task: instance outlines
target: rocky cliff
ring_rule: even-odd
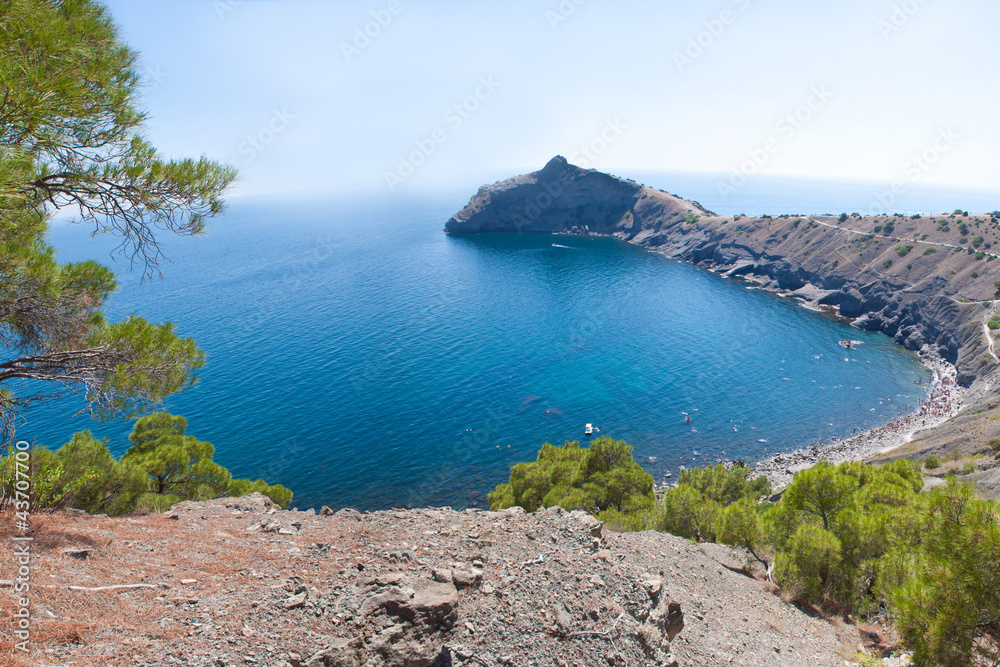
[[[883,332],[910,349],[932,352],[956,365],[960,383],[971,388],[967,410],[955,420],[919,437],[911,449],[921,453],[963,447],[967,453],[984,448],[986,440],[1000,434],[1000,426],[994,426],[999,404],[992,399],[1000,362],[993,350],[994,334],[986,325],[993,317],[1000,276],[1000,221],[993,215],[942,214],[937,216],[783,215],[777,217],[717,216],[692,201],[624,179],[574,166],[558,155],[539,171],[482,187],[467,205],[446,223],[447,234],[489,232],[611,235],[733,278],[743,280],[851,319],[856,327]]]
[[[719,545],[696,545],[665,533],[614,533],[588,514],[552,508],[527,515],[519,508],[496,512],[434,508],[363,513],[346,509],[337,512],[281,511],[262,495],[180,504],[164,514],[111,518],[64,511],[35,518],[29,609],[32,616],[28,654],[14,650],[10,628],[0,628],[0,650],[11,667],[67,665],[233,667],[458,667],[705,665],[839,667],[877,628],[831,623],[784,603],[774,587],[740,573],[738,558]],[[9,533],[0,543],[2,562],[17,563]],[[0,525],[13,527],[13,517],[8,511]]]

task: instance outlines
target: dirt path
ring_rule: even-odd
[[[1000,359],[995,351],[995,339],[988,324],[992,316],[995,316],[996,310],[995,305],[992,310],[987,312],[984,317],[983,324],[983,329],[987,344],[989,353],[997,364],[1000,364]]]
[[[816,224],[863,236],[870,236],[877,238],[905,243],[946,247],[954,249],[968,250],[968,248],[960,245],[941,242],[924,241],[920,240],[889,236],[856,230],[813,219]],[[985,255],[1000,259],[1000,255],[979,250],[973,249],[976,252],[983,252]]]

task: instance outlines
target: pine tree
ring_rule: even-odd
[[[0,418],[12,436],[14,418],[21,409],[60,387],[81,390],[94,417],[135,417],[166,396],[189,386],[204,358],[192,340],[178,337],[170,324],[154,325],[134,315],[123,322],[107,323],[100,309],[117,284],[112,271],[92,261],[60,265],[44,239],[49,218],[65,208],[96,233],[112,233],[120,238],[119,252],[151,277],[157,273],[161,254],[157,233],[199,234],[208,218],[223,211],[222,193],[236,176],[235,170],[207,159],[165,160],[144,136],[145,115],[138,104],[141,82],[137,54],[122,43],[107,10],[93,0],[8,0],[0,3],[0,200],[0,345],[8,359],[0,359]]]

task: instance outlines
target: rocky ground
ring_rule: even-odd
[[[166,514],[116,518],[62,512],[35,516],[30,602],[33,617],[30,656],[12,649],[13,594],[10,581],[1,582],[4,624],[0,626],[0,649],[13,666],[266,666],[457,665],[481,666],[672,665],[844,665],[859,647],[859,628],[808,613],[783,602],[775,587],[742,574],[737,558],[726,547],[694,544],[663,533],[611,533],[589,515],[555,508],[527,515],[518,508],[499,512],[416,509],[361,514],[351,509],[329,514],[278,510],[262,495],[179,505]],[[12,578],[11,516],[5,516],[1,559]]]

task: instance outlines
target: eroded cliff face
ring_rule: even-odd
[[[995,286],[1000,277],[1000,222],[995,216],[942,215],[921,217],[808,215],[771,217],[717,216],[691,201],[628,180],[573,166],[557,155],[540,171],[482,187],[469,204],[447,222],[446,231],[453,234],[489,232],[609,235],[800,300],[813,307],[824,307],[854,321],[856,327],[883,332],[908,348],[938,354],[957,366],[959,382],[971,388],[968,409],[991,414],[999,408],[991,398],[1000,366],[993,354],[986,322],[993,317]],[[960,427],[947,425],[918,439],[932,449],[960,437],[977,441],[1000,434],[1000,428],[980,419]]]

